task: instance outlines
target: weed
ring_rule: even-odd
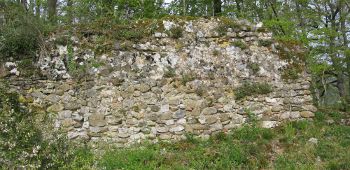
[[[296,130],[291,123],[289,123],[283,127],[284,136],[284,140],[288,143],[292,143],[296,133]]]
[[[188,74],[183,73],[180,82],[181,80],[182,85],[184,85],[184,86],[188,83],[186,82],[190,82],[194,80],[195,80],[195,75],[194,74],[186,73]]]
[[[217,56],[221,55],[221,52],[220,51],[215,49],[213,52],[213,56]]]
[[[218,27],[217,26],[216,30],[219,34],[221,36],[225,36],[227,34],[228,28],[235,29],[240,29],[242,26],[238,23],[235,21],[231,19],[222,17],[221,19],[220,17],[220,23]]]
[[[282,78],[285,80],[294,80],[299,78],[299,74],[298,76],[299,71],[295,68],[287,68],[283,70],[282,74]]]
[[[226,35],[228,30],[227,26],[223,25],[219,25],[216,29],[216,30],[220,36],[225,36]]]
[[[102,66],[106,65],[105,64],[104,62],[100,62],[95,60],[92,60],[90,64],[91,64],[92,67],[99,68]]]
[[[120,44],[120,50],[125,51],[131,50],[133,47],[133,43],[130,41],[127,40],[123,42]]]
[[[171,78],[176,76],[176,72],[174,68],[170,67],[167,67],[165,71],[164,72],[164,77],[167,78]]]
[[[182,28],[178,26],[176,27],[172,27],[168,32],[171,38],[178,39],[182,37],[183,35],[183,28]]]
[[[197,143],[199,142],[192,133],[185,133],[186,141],[190,143],[194,143],[192,144]]]
[[[243,85],[235,89],[235,95],[237,100],[239,100],[247,96],[257,95],[262,94],[267,94],[271,92],[272,92],[272,86],[266,83],[247,83],[246,81]]]
[[[205,89],[201,86],[199,88],[198,86],[195,90],[195,92],[198,96],[203,97],[205,93]]]
[[[250,70],[252,70],[253,74],[257,74],[260,70],[259,64],[254,62],[249,62],[248,65],[247,65]]]
[[[270,44],[274,43],[270,40],[259,40],[258,43],[259,46],[262,46],[267,47],[272,45]]]
[[[138,105],[134,105],[132,108],[133,111],[136,112],[140,112],[140,107]]]
[[[236,40],[232,42],[231,45],[233,45],[233,46],[241,48],[243,50],[248,48],[248,46],[243,42],[239,40]]]
[[[154,169],[156,168],[156,164],[154,163],[158,162],[153,160],[159,159],[158,154],[155,150],[149,149],[133,149],[131,150],[121,149],[117,151],[109,151],[103,155],[103,156],[98,165],[100,168],[108,170],[121,169]]]

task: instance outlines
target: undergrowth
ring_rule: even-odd
[[[221,132],[213,136],[208,140],[203,140],[196,138],[190,134],[185,135],[189,139],[173,143],[144,144],[139,147],[109,150],[96,161],[99,168],[110,170],[115,169],[350,169],[350,154],[348,151],[350,148],[350,127],[336,123],[329,125],[326,122],[327,119],[333,119],[333,114],[317,113],[314,121],[298,121],[287,123],[275,129],[266,129],[253,125],[246,125],[229,133]],[[319,141],[316,143],[309,142],[309,138],[315,138]]]

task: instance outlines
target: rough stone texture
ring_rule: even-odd
[[[259,46],[259,40],[271,40],[271,33],[247,31],[250,29],[228,29],[227,36],[220,37],[216,29],[219,22],[215,19],[206,20],[201,19],[196,21],[185,21],[181,25],[170,21],[165,21],[163,27],[168,30],[175,25],[179,25],[184,28],[183,36],[178,39],[169,38],[166,31],[156,33],[153,37],[133,43],[127,50],[123,48],[116,48],[101,56],[79,45],[81,41],[94,41],[93,36],[88,40],[77,40],[74,46],[74,58],[83,63],[100,62],[105,63],[98,68],[93,67],[84,72],[83,80],[77,81],[69,74],[64,63],[67,53],[67,47],[58,45],[47,55],[40,55],[39,64],[43,74],[50,79],[31,82],[20,80],[10,82],[14,89],[36,89],[23,91],[23,97],[33,98],[32,104],[40,106],[49,112],[57,113],[58,126],[66,130],[70,139],[84,139],[108,141],[113,141],[122,145],[127,145],[146,139],[155,141],[162,140],[175,140],[182,139],[186,132],[205,137],[218,131],[227,130],[241,126],[249,120],[247,109],[260,120],[262,127],[272,128],[285,121],[307,118],[312,118],[316,109],[312,104],[312,98],[308,90],[311,79],[306,71],[301,72],[298,79],[290,81],[282,80],[282,69],[288,66],[288,61],[283,60],[269,47]],[[267,94],[250,96],[236,101],[234,89],[240,86],[246,81],[255,82],[267,82],[272,86],[273,92]],[[249,68],[249,63],[256,63],[259,67],[259,71],[255,73]],[[243,49],[234,45],[234,41],[240,41],[248,47]]]

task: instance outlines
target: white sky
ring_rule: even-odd
[[[163,2],[168,3],[169,3],[173,0],[166,0]]]

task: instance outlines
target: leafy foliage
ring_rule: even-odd
[[[8,11],[7,15],[7,22],[2,27],[0,24],[0,58],[6,58],[11,57],[15,59],[20,59],[29,56],[34,57],[36,51],[39,47],[39,42],[40,44],[41,39],[47,28],[40,20],[31,15],[27,15],[23,10],[24,9],[16,5],[11,5],[4,10]]]
[[[84,148],[76,147],[68,141],[65,134],[58,131],[51,135],[44,134],[42,122],[38,122],[37,117],[39,113],[30,112],[24,104],[20,102],[22,97],[15,93],[9,92],[5,82],[1,82],[0,85],[0,169],[13,169],[22,168],[39,169],[80,168],[81,164],[92,166],[92,156],[88,148],[83,151]],[[84,155],[80,154],[84,151]]]

